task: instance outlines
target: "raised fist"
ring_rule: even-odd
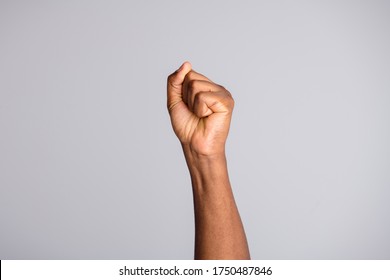
[[[188,62],[184,62],[180,68],[168,77],[167,86],[167,91],[168,95],[167,104],[173,128],[183,147],[198,155],[207,156],[211,156],[224,154],[225,150],[225,143],[228,135],[234,102],[230,93],[223,87],[213,82],[206,77],[192,70],[192,65]]]

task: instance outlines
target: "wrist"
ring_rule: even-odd
[[[195,151],[188,145],[183,145],[183,150],[187,164],[191,177],[193,187],[197,190],[208,190],[211,185],[215,191],[221,187],[225,187],[229,186],[229,181],[228,176],[226,156],[224,150],[217,153],[209,154],[200,154]]]
[[[204,166],[214,165],[222,162],[226,162],[226,157],[224,148],[222,148],[216,151],[205,153],[198,152],[197,150],[191,147],[191,145],[187,144],[182,144],[182,148],[188,165],[190,169],[192,167],[196,167],[200,168]]]

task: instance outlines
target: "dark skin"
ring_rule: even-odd
[[[195,223],[195,259],[251,259],[244,230],[234,198],[229,180],[225,150],[225,145],[228,134],[234,105],[234,101],[230,93],[223,87],[216,84],[206,77],[194,71],[190,63],[186,61],[180,68],[168,77],[167,89],[168,97],[167,104],[174,132],[180,141],[190,173],[194,199]]]

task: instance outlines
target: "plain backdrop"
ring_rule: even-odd
[[[227,149],[228,162],[232,185],[254,259],[390,259],[390,1],[86,1],[0,1],[0,259],[193,259],[194,226],[192,196],[189,176],[180,145],[172,130],[166,108],[166,78],[185,60],[191,61],[195,69],[230,90],[236,102]]]

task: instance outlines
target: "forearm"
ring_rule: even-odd
[[[196,226],[195,239],[195,259],[250,259],[249,251],[245,234],[241,220],[237,209],[229,180],[225,153],[221,153],[211,156],[205,156],[199,155],[192,151],[189,146],[182,146],[191,176],[194,199],[195,221]]]

